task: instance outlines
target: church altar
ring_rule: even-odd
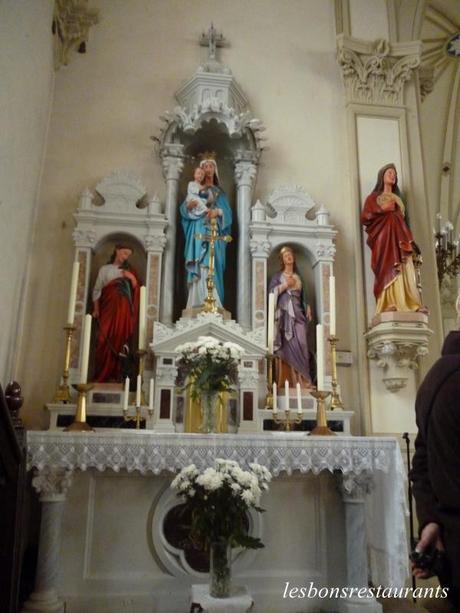
[[[292,586],[368,586],[368,577],[375,586],[403,587],[408,573],[406,528],[405,475],[398,441],[384,437],[311,437],[303,433],[226,434],[214,435],[138,431],[99,431],[91,433],[70,433],[55,431],[28,431],[27,436],[28,464],[35,472],[33,483],[43,505],[37,585],[29,602],[42,607],[23,610],[58,611],[63,598],[68,613],[88,611],[153,611],[164,613],[186,610],[191,585],[207,581],[207,574],[194,569],[167,531],[167,515],[179,502],[169,486],[173,475],[192,462],[200,469],[211,465],[216,457],[235,460],[244,468],[253,461],[262,464],[275,475],[269,493],[261,501],[267,513],[250,515],[250,533],[263,539],[265,549],[240,552],[233,566],[234,583],[246,585],[255,602],[255,611],[276,612],[307,610],[342,611],[381,611],[381,606],[372,598],[358,601],[352,598],[332,600],[282,598],[287,582]]]

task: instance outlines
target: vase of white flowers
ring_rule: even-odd
[[[236,547],[260,549],[263,545],[260,539],[248,535],[247,511],[252,508],[259,512],[263,512],[259,505],[262,493],[267,490],[272,475],[266,468],[256,463],[250,464],[248,470],[243,470],[236,461],[216,459],[214,465],[200,472],[193,464],[184,468],[176,477],[171,485],[185,500],[185,506],[191,513],[190,538],[195,542],[200,542],[210,553],[210,594],[220,599],[229,596],[231,579],[231,549]]]
[[[206,433],[216,432],[216,422],[217,406],[220,393],[231,389],[237,382],[239,360],[244,356],[244,349],[235,343],[219,341],[213,337],[201,336],[197,341],[183,344],[175,348],[178,355],[176,362],[179,371],[182,377],[187,377],[187,385],[194,400],[201,400],[202,415],[201,430]]]

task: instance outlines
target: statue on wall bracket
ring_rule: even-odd
[[[375,276],[374,291],[376,302],[376,315],[386,312],[412,312],[429,313],[422,303],[420,276],[419,270],[422,262],[421,254],[406,220],[405,206],[398,185],[398,178],[395,165],[391,163],[384,166],[379,170],[375,187],[366,199],[361,215],[361,221],[368,235],[367,243],[371,250],[371,266]]]

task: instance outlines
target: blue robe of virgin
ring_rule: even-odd
[[[180,207],[180,211],[185,238],[185,247],[184,254],[188,285],[200,279],[201,273],[201,267],[209,267],[209,242],[196,238],[195,234],[210,234],[210,228],[206,214],[198,219],[189,212],[185,200]],[[219,236],[230,234],[232,219],[232,212],[225,193],[217,186],[211,186],[202,191],[213,191],[214,201],[209,209],[218,208],[222,210],[222,216],[216,216]],[[214,283],[222,305],[224,301],[224,275],[226,260],[226,251],[227,243],[223,241],[215,241],[215,270]]]

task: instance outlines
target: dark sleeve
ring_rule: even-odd
[[[431,522],[440,523],[437,512],[437,501],[430,482],[429,476],[427,447],[419,420],[416,421],[419,429],[415,442],[415,451],[412,462],[412,468],[410,472],[410,479],[412,483],[413,493],[416,504],[416,508],[419,525],[419,533],[425,525]]]

